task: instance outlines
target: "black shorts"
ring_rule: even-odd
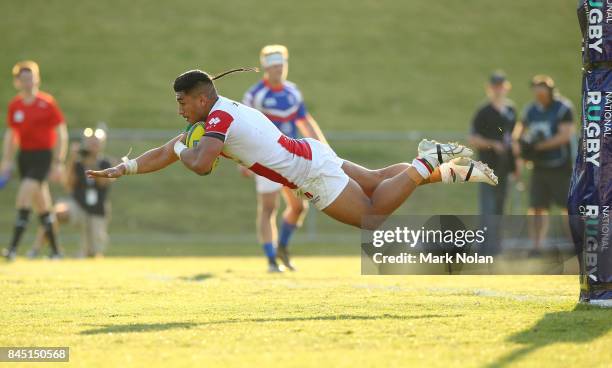
[[[534,168],[531,179],[530,188],[530,208],[549,209],[551,204],[555,204],[563,208],[567,208],[567,201],[570,181],[572,173],[572,168],[570,164],[559,168]]]
[[[41,182],[46,181],[50,171],[52,162],[52,150],[33,150],[31,151],[20,151],[17,158],[19,171],[21,179],[29,178]]]

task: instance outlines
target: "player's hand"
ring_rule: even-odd
[[[11,162],[5,162],[3,161],[0,165],[0,189],[1,189],[6,186],[9,181],[11,177],[12,166]]]
[[[504,153],[506,150],[506,149],[503,143],[501,142],[496,141],[493,145],[492,147],[495,152],[500,155]]]
[[[12,170],[12,163],[9,161],[2,161],[0,164],[0,176],[9,176]]]
[[[57,162],[52,165],[51,170],[49,176],[49,180],[52,182],[57,183],[61,183],[64,176],[65,171],[64,164],[62,163]]]
[[[126,168],[123,163],[116,166],[103,170],[87,170],[86,173],[87,177],[92,178],[118,178],[124,175]]]
[[[238,165],[237,167],[240,173],[243,177],[248,178],[252,177],[253,175],[252,171],[251,171],[245,167]]]

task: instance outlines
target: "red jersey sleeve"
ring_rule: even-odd
[[[55,127],[56,126],[65,121],[64,118],[63,114],[57,103],[54,98],[48,102],[50,103],[49,104],[51,109],[51,125]]]
[[[216,110],[209,114],[206,120],[205,129],[205,136],[209,136],[218,138],[224,141],[228,130],[234,120],[234,119],[228,112],[220,110]]]

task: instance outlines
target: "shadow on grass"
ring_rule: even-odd
[[[131,333],[154,332],[175,329],[187,329],[199,326],[222,324],[247,323],[286,322],[311,321],[326,321],[367,320],[382,320],[386,319],[401,320],[426,319],[437,318],[452,318],[461,317],[461,314],[449,315],[434,314],[412,315],[397,315],[385,314],[377,316],[354,315],[342,314],[340,315],[319,316],[307,317],[291,317],[269,318],[234,319],[205,322],[200,323],[194,322],[181,322],[163,323],[141,324],[107,325],[102,325],[92,329],[81,331],[79,335],[90,335],[114,333]]]
[[[185,281],[196,282],[200,282],[214,277],[214,275],[210,273],[202,273],[191,276],[185,276],[179,277],[180,280]]]
[[[548,313],[539,321],[535,325],[508,338],[506,341],[525,345],[505,355],[486,366],[490,368],[497,367],[504,367],[520,360],[530,353],[552,344],[559,343],[588,343],[605,334],[612,328],[612,310],[582,304],[578,304],[572,311]]]
[[[131,333],[152,332],[176,329],[188,329],[198,325],[194,323],[182,322],[175,322],[171,323],[138,324],[116,325],[106,325],[101,327],[80,332],[81,335],[89,335],[113,333]]]

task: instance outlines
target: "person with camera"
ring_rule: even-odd
[[[508,190],[508,175],[517,173],[517,166],[512,151],[512,132],[515,126],[517,116],[514,104],[507,96],[512,87],[505,74],[499,70],[491,75],[485,88],[487,97],[486,102],[478,109],[473,118],[471,130],[468,140],[470,145],[477,149],[479,159],[493,169],[498,177],[498,186],[493,186],[481,184],[479,190],[479,201],[480,213],[482,217],[483,227],[488,227],[489,235],[485,250],[489,254],[496,254],[500,249],[501,238],[500,227],[501,216],[504,212],[504,207]]]
[[[102,170],[112,166],[110,160],[103,155],[106,139],[106,132],[103,128],[99,127],[95,129],[85,128],[80,142],[76,142],[71,145],[70,153],[67,163],[67,170],[64,180],[65,189],[70,194],[70,198],[58,201],[55,206],[55,210],[58,221],[63,224],[67,223],[80,227],[81,247],[78,257],[102,257],[108,243],[108,233],[107,229],[110,206],[108,201],[109,185],[115,179],[95,178],[88,178],[85,174],[85,170]],[[39,232],[33,247],[27,256],[35,258],[46,239],[43,233]]]
[[[530,225],[534,246],[530,253],[533,257],[540,255],[542,243],[548,231],[549,224],[548,211],[553,203],[557,205],[567,214],[566,205],[570,179],[572,172],[572,151],[571,146],[575,133],[573,106],[570,101],[560,95],[556,90],[554,81],[549,75],[536,75],[531,82],[534,101],[526,106],[521,120],[517,125],[513,135],[515,141],[514,148],[516,153],[534,165],[530,185],[529,215],[533,215]]]
[[[504,211],[504,206],[507,190],[507,175],[515,172],[516,165],[511,146],[511,135],[516,123],[516,114],[514,103],[506,97],[512,88],[504,73],[499,71],[492,74],[486,87],[487,100],[478,110],[473,118],[471,132],[469,138],[469,144],[478,149],[478,158],[495,171],[499,181],[497,186],[480,185],[480,212],[484,215],[502,215]]]

